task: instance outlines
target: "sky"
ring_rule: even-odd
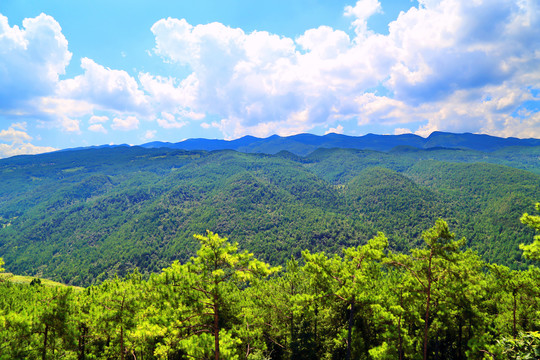
[[[331,0],[200,0],[195,2],[182,0],[0,0],[0,157],[45,152],[58,149],[107,144],[139,144],[155,141],[179,142],[187,138],[235,139],[247,135],[257,136],[340,133],[349,135],[414,133],[425,137],[434,131],[483,133],[501,137],[540,138],[540,2],[536,0]]]

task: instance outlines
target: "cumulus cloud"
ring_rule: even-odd
[[[377,0],[361,0],[356,2],[356,6],[346,6],[344,15],[347,16],[354,17],[352,24],[355,28],[356,33],[359,35],[368,35],[368,30],[367,21],[370,17],[376,13],[382,12],[381,3]]]
[[[387,85],[394,91],[397,98],[420,102],[442,99],[458,90],[479,88],[484,86],[502,83],[520,71],[520,63],[523,59],[531,56],[535,50],[515,47],[524,40],[513,31],[509,31],[508,26],[520,11],[518,4],[512,0],[478,1],[447,0],[439,2],[424,2],[424,6],[418,9],[412,9],[402,15],[394,22],[390,24],[390,37],[393,47],[401,52],[397,64],[393,67]],[[526,31],[530,24],[522,29]]]
[[[343,134],[343,131],[344,129],[342,125],[338,125],[337,127],[328,129],[325,133],[325,135],[332,133],[339,134]]]
[[[193,75],[188,76],[187,78],[179,82],[173,77],[154,76],[147,73],[141,73],[139,77],[142,87],[149,95],[156,109],[161,111],[172,112],[193,106],[197,97],[198,79]]]
[[[372,93],[364,93],[355,99],[359,111],[358,120],[359,125],[365,125],[375,121],[378,123],[390,124],[403,123],[413,121],[414,117],[417,116],[415,109],[403,102],[386,96],[378,96]]]
[[[19,155],[31,155],[43,153],[50,152],[58,150],[58,149],[51,147],[36,146],[32,144],[28,143],[16,144],[9,145],[0,143],[0,158],[4,158]]]
[[[0,140],[13,143],[23,143],[24,141],[28,141],[32,139],[24,130],[23,132],[24,128],[20,130],[20,125],[18,126],[14,124],[6,130],[0,130]]]
[[[529,134],[539,137],[538,127],[530,120],[536,113],[526,118],[512,115],[520,105],[532,97],[532,90],[538,90],[540,71],[540,4],[531,0],[488,0],[468,1],[462,0],[420,1],[418,6],[401,13],[389,26],[389,35],[376,34],[368,29],[367,21],[372,15],[383,11],[378,0],[361,0],[344,9],[344,15],[351,18],[354,36],[326,26],[308,30],[295,40],[260,31],[249,33],[217,23],[193,26],[183,19],[161,19],[152,28],[156,41],[155,52],[169,62],[175,62],[190,67],[193,72],[181,82],[147,76],[145,89],[159,95],[162,104],[174,102],[163,93],[174,94],[174,98],[196,112],[218,115],[223,119],[211,125],[221,129],[228,138],[250,133],[255,135],[286,134],[296,131],[305,131],[341,120],[356,118],[361,125],[377,123],[395,124],[398,132],[406,128],[399,124],[426,122],[417,132],[425,133],[435,130],[487,132],[495,134]],[[529,132],[509,126],[518,123],[520,128],[533,125]],[[373,93],[373,88],[383,89],[386,96]],[[172,91],[159,93],[165,87]]]
[[[114,118],[112,122],[111,128],[115,130],[128,131],[138,129],[139,124],[139,120],[134,116],[128,116],[128,117],[124,119],[118,118]]]
[[[167,129],[171,129],[175,128],[177,129],[183,127],[188,124],[187,121],[182,121],[184,120],[177,119],[175,115],[166,112],[162,112],[162,117],[157,119],[157,122],[160,127]]]
[[[285,134],[311,129],[316,123],[323,124],[334,111],[337,93],[327,88],[330,83],[342,87],[333,77],[341,77],[344,82],[351,82],[350,74],[342,72],[341,66],[329,60],[338,57],[350,44],[350,40],[345,33],[325,27],[309,31],[299,40],[305,53],[300,54],[294,40],[263,32],[244,33],[241,29],[233,29],[218,23],[192,26],[185,21],[170,18],[161,20],[152,27],[156,40],[156,52],[167,60],[190,66],[194,72],[186,79],[190,89],[181,85],[177,87],[185,91],[181,96],[178,90],[178,98],[186,98],[184,93],[197,94],[190,97],[189,105],[198,113],[204,112],[224,117],[219,126],[227,138],[249,134],[268,135],[270,131]],[[316,47],[315,43],[322,39],[326,40],[324,49]],[[170,85],[161,81],[161,86]]]
[[[80,133],[80,120],[78,119],[74,119],[64,115],[60,115],[58,122],[63,130],[66,132],[76,133]]]
[[[32,107],[32,102],[36,97],[45,96],[53,92],[59,79],[59,75],[64,74],[72,55],[68,50],[68,43],[61,31],[61,27],[56,20],[50,16],[42,14],[35,18],[23,19],[22,28],[15,26],[11,27],[8,22],[8,18],[0,14],[0,113],[9,113],[21,107]]]
[[[107,68],[88,58],[83,58],[81,61],[81,67],[85,74],[77,76],[72,79],[63,80],[58,85],[58,95],[62,98],[76,99],[91,103],[99,109],[116,111],[121,112],[134,112],[142,114],[150,112],[148,101],[145,95],[134,78],[129,75],[126,71]]]
[[[105,134],[108,133],[107,131],[102,124],[96,123],[95,124],[91,124],[87,129],[93,132],[100,132]]]
[[[109,121],[109,117],[107,116],[98,116],[94,115],[90,117],[88,121],[89,125],[88,130],[92,131],[93,132],[100,132],[106,134],[108,133],[107,129],[105,128],[103,124]]]
[[[38,119],[43,122],[50,121],[55,125],[67,131],[74,132],[79,132],[78,121],[67,115],[65,110],[58,111],[58,100],[52,97],[56,91],[60,75],[64,74],[72,55],[68,50],[68,43],[57,21],[50,16],[42,14],[34,18],[23,19],[22,27],[9,25],[7,17],[0,14],[0,116],[11,118],[25,117]],[[67,101],[63,104],[62,109],[70,109],[72,104]],[[42,151],[27,147],[21,151],[29,152]]]
[[[106,68],[87,58],[81,59],[81,68],[85,73],[70,79],[60,80],[60,75],[64,74],[72,55],[68,50],[68,43],[58,22],[50,16],[42,14],[35,18],[23,19],[22,27],[9,25],[7,17],[0,14],[0,116],[11,118],[29,118],[45,127],[56,127],[66,132],[80,133],[80,117],[91,115],[97,110],[111,111],[115,114],[129,114],[150,115],[150,107],[145,95],[135,80],[124,71]],[[102,128],[95,126],[90,130],[102,132]]]
[[[36,154],[58,150],[57,149],[50,147],[35,146],[29,142],[34,139],[26,132],[27,123],[14,123],[7,129],[0,130],[0,158],[11,157],[11,156],[27,154]]]

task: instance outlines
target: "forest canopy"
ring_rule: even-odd
[[[423,244],[407,253],[389,251],[387,237],[381,232],[363,245],[345,248],[338,254],[304,251],[300,260],[290,259],[285,268],[273,267],[212,232],[195,236],[199,243],[199,251],[185,263],[176,262],[145,280],[137,270],[122,278],[116,277],[81,290],[65,287],[49,287],[36,283],[25,285],[4,281],[0,283],[0,359],[26,358],[61,359],[316,359],[498,359],[537,358],[540,347],[540,269],[535,266],[519,271],[500,265],[486,263],[473,251],[464,248],[465,239],[456,239],[445,221],[438,219],[434,226],[422,232]],[[524,214],[522,222],[540,232],[539,216]],[[537,258],[536,248],[524,247],[529,257]]]
[[[284,152],[274,155],[241,153],[233,151],[192,151],[120,147],[71,151],[0,160],[0,253],[11,271],[20,275],[45,277],[71,285],[88,286],[118,275],[122,277],[137,268],[145,277],[166,267],[176,260],[185,262],[195,255],[198,245],[191,234],[203,234],[207,228],[230,237],[261,260],[283,267],[291,257],[299,259],[303,250],[340,254],[342,249],[366,243],[380,231],[386,233],[391,251],[406,252],[422,243],[421,234],[439,218],[445,219],[458,238],[467,237],[467,247],[476,250],[483,260],[525,270],[531,262],[522,258],[519,244],[527,242],[534,233],[519,223],[521,213],[534,211],[534,204],[540,197],[540,147],[508,148],[489,153],[456,149],[417,149],[397,148],[389,152],[347,149],[319,149],[303,157]]]

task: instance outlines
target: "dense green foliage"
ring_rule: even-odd
[[[299,259],[303,250],[339,254],[341,248],[364,244],[379,231],[385,231],[391,251],[405,251],[422,243],[421,233],[439,218],[447,220],[458,236],[467,238],[469,247],[476,250],[484,260],[509,266],[513,269],[526,269],[528,263],[521,258],[518,245],[530,239],[532,232],[517,221],[520,213],[533,210],[534,201],[540,197],[540,147],[508,148],[489,153],[467,150],[397,148],[390,152],[343,149],[320,149],[305,157],[283,152],[276,155],[246,154],[230,151],[209,152],[120,147],[61,152],[34,156],[23,156],[0,160],[0,253],[14,274],[49,277],[69,284],[88,285],[116,276],[124,276],[138,267],[146,279],[150,273],[159,271],[175,260],[186,261],[195,254],[197,244],[190,235],[210,229],[229,236],[260,259],[281,266],[292,257]]]
[[[534,238],[534,242],[530,245],[524,244],[520,244],[520,248],[524,251],[524,257],[540,261],[540,234],[536,234]],[[520,218],[521,222],[536,230],[538,232],[540,232],[540,216],[536,215],[530,215],[526,213]],[[540,203],[536,203],[536,210],[540,212]]]
[[[444,221],[437,220],[434,226],[422,233],[423,243],[406,254],[389,251],[387,238],[381,232],[365,244],[345,248],[338,254],[304,251],[301,261],[289,260],[285,269],[273,268],[212,232],[195,236],[200,246],[196,255],[184,263],[177,262],[144,280],[137,271],[121,279],[116,277],[78,291],[68,288],[43,286],[36,281],[29,285],[0,282],[0,359],[257,359],[535,359],[539,354],[540,306],[540,269],[534,266],[517,272],[504,266],[487,264],[473,251],[464,249],[464,239],[457,240]]]

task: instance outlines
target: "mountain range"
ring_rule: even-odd
[[[208,151],[221,150],[234,150],[247,153],[258,153],[275,154],[281,151],[287,151],[297,155],[304,156],[319,148],[341,148],[388,151],[398,146],[404,146],[418,149],[443,148],[451,148],[468,149],[489,152],[512,146],[540,146],[540,139],[534,139],[504,138],[481,134],[464,133],[460,134],[436,131],[426,138],[413,134],[391,135],[383,135],[369,134],[362,136],[351,136],[333,133],[322,136],[310,134],[301,134],[284,137],[276,135],[265,138],[260,138],[248,136],[233,140],[203,139],[188,139],[177,143],[163,142],[150,142],[140,146],[147,148],[167,148],[187,150],[204,150]]]

